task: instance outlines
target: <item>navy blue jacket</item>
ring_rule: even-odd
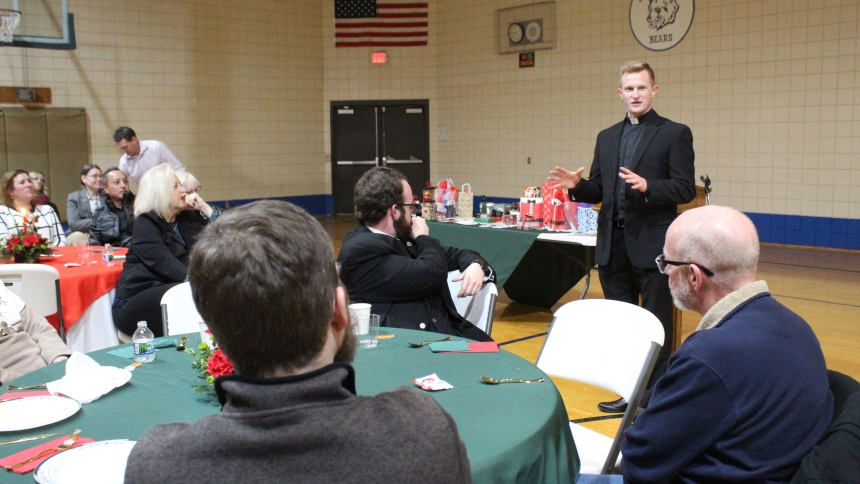
[[[739,305],[715,327],[693,333],[671,358],[667,372],[657,383],[648,408],[627,432],[622,448],[624,483],[758,482],[763,483],[788,482],[805,456],[822,436],[831,422],[833,411],[833,397],[829,387],[825,361],[818,340],[809,325],[800,317],[778,302],[768,293],[762,293]]]

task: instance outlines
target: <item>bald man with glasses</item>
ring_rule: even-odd
[[[675,306],[702,314],[702,321],[670,359],[666,373],[657,381],[649,404],[627,433],[622,449],[624,483],[685,482],[789,482],[802,460],[824,433],[832,418],[833,405],[823,353],[811,326],[771,296],[766,283],[755,279],[760,247],[755,227],[745,215],[729,207],[707,206],[683,212],[668,228],[663,254],[656,258],[657,270],[667,275]]]

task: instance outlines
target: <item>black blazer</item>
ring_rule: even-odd
[[[477,252],[442,246],[437,240],[427,236],[419,236],[416,240],[404,242],[397,238],[371,232],[365,225],[359,225],[345,235],[338,259],[341,265],[340,278],[348,290],[351,303],[372,303],[372,314],[379,314],[381,326],[430,331],[461,336],[482,341],[492,341],[485,333],[461,317],[455,307],[447,282],[448,271],[464,270],[476,260],[484,261]]]
[[[93,223],[93,214],[90,207],[88,195],[85,187],[82,187],[81,189],[68,195],[67,202],[67,214],[69,229],[69,233],[77,231],[80,232],[89,232]]]
[[[187,277],[187,268],[190,252],[201,230],[205,227],[205,222],[198,221],[199,213],[191,211],[182,211],[176,219],[182,239],[173,231],[165,220],[152,212],[141,214],[135,219],[132,238],[117,288],[116,299],[124,299],[135,295],[147,289],[170,283],[184,282]]]
[[[625,235],[627,254],[633,265],[642,268],[654,268],[654,259],[662,252],[668,227],[677,216],[677,205],[690,202],[696,195],[693,142],[692,132],[689,127],[662,117],[652,110],[639,118],[642,132],[632,158],[631,171],[647,180],[648,189],[645,194],[626,185]],[[624,121],[602,131],[598,135],[589,179],[584,179],[569,192],[573,200],[586,203],[603,203],[598,218],[598,237],[595,258],[597,265],[608,264],[611,250],[616,183],[619,171],[619,149]]]

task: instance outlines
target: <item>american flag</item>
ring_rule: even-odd
[[[406,0],[387,0],[381,3],[374,0],[335,0],[335,47],[398,46],[427,46],[428,28],[428,4]]]

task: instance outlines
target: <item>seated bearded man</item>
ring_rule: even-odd
[[[453,281],[464,281],[458,297],[473,296],[479,292],[484,282],[495,282],[495,273],[476,251],[443,246],[430,236],[429,227],[421,217],[413,216],[417,210],[410,185],[402,173],[387,167],[376,167],[364,174],[355,186],[356,216],[360,224],[345,235],[338,260],[341,265],[341,277],[353,302],[370,303],[374,314],[380,314],[380,326],[420,330],[465,337],[480,341],[492,341],[489,336],[466,320],[458,313],[448,286],[447,277],[449,271],[462,271]]]

